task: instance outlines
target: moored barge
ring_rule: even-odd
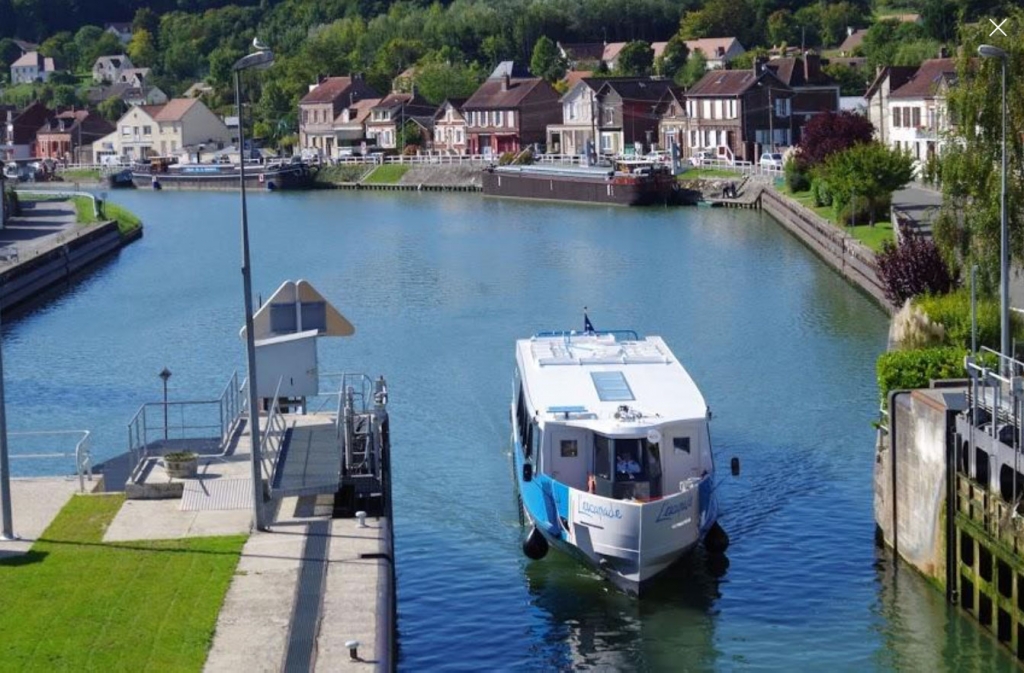
[[[237,189],[239,184],[239,166],[235,164],[175,164],[163,158],[154,158],[148,163],[135,164],[132,169],[134,184],[139,187],[186,189]],[[313,186],[314,171],[305,163],[290,163],[277,162],[265,164],[246,163],[245,178],[247,188],[268,191],[309,189]]]
[[[678,184],[668,167],[649,162],[635,161],[621,161],[612,166],[499,166],[486,169],[483,178],[483,194],[489,196],[551,200],[631,206],[672,204],[676,202],[679,190]]]

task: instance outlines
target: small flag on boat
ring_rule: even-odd
[[[585,306],[584,313],[584,332],[589,334],[595,331],[593,326],[589,318],[586,307]]]

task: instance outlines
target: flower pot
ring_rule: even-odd
[[[182,455],[169,455],[163,457],[165,469],[169,477],[176,478],[188,478],[195,477],[197,472],[198,460],[194,454]]]

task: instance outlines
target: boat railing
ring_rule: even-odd
[[[152,448],[156,445],[163,447],[169,446],[173,443],[185,444],[189,440],[205,440],[216,445],[217,450],[223,451],[229,442],[238,422],[247,410],[245,385],[239,385],[237,372],[235,371],[217,399],[156,402],[144,403],[128,423],[128,447],[132,469],[149,456]]]
[[[8,433],[9,447],[9,459],[17,460],[47,461],[47,467],[58,469],[70,459],[74,460],[74,473],[79,482],[79,490],[84,493],[86,480],[92,482],[91,441],[91,432],[86,430],[56,431],[14,431]]]
[[[561,337],[566,339],[567,341],[574,337],[595,336],[613,336],[616,341],[630,340],[635,341],[640,341],[639,335],[635,330],[627,329],[615,329],[613,330],[581,331],[575,330],[551,330],[541,331],[534,334],[534,338],[546,338]]]

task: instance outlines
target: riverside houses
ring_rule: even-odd
[[[232,134],[221,118],[214,114],[201,100],[179,98],[162,105],[133,107],[118,120],[115,131],[93,143],[94,163],[100,163],[103,156],[113,156],[134,160],[144,160],[152,156],[169,156],[184,148],[204,145],[208,148],[220,148],[232,142]]]
[[[684,156],[689,156],[699,150],[711,151],[720,159],[758,161],[760,153],[771,148],[770,135],[774,136],[775,146],[791,145],[790,99],[794,92],[757,61],[753,69],[708,71],[686,94],[689,124],[685,138]]]
[[[449,153],[466,154],[468,146],[467,123],[462,111],[462,107],[467,99],[461,98],[448,98],[441,104],[434,116],[434,136],[433,149]]]
[[[884,103],[884,117],[888,123],[884,142],[891,147],[908,152],[916,161],[924,162],[940,153],[944,144],[944,139],[953,126],[946,104],[947,95],[956,82],[956,60],[949,57],[925,60],[908,79],[892,89]],[[882,100],[882,88],[878,87],[873,91],[869,111]],[[890,75],[890,84],[896,80]]]
[[[383,149],[397,149],[401,152],[409,139],[406,134],[412,130],[407,128],[407,123],[412,122],[419,126],[421,134],[428,136],[424,138],[425,143],[429,143],[429,137],[436,108],[430,104],[417,94],[393,92],[382,99],[370,109],[370,114],[365,123],[367,140]]]
[[[37,51],[29,51],[14,61],[10,67],[12,84],[40,82],[46,82],[52,73],[56,71],[54,59],[50,57],[44,57]]]
[[[368,144],[365,124],[370,115],[371,110],[381,101],[377,98],[367,98],[355,101],[352,105],[343,108],[335,120],[333,126],[335,137],[335,156],[350,155],[358,151],[362,153],[364,144]]]
[[[333,156],[336,145],[334,123],[345,106],[352,107],[357,100],[370,98],[379,99],[380,95],[364,80],[362,74],[354,74],[349,77],[328,77],[316,85],[310,87],[310,91],[299,101],[299,145],[301,150],[311,151],[323,156]]]
[[[100,56],[96,59],[92,68],[92,75],[94,82],[101,83],[112,83],[122,81],[121,77],[122,71],[135,68],[129,57],[123,53],[118,55],[108,55]]]
[[[588,144],[594,141],[597,124],[595,114],[597,102],[597,91],[605,80],[584,78],[577,81],[560,100],[562,113],[562,123],[547,125],[547,151],[568,155],[578,156],[587,153]]]
[[[838,112],[840,105],[840,89],[838,84],[822,71],[820,55],[812,52],[807,52],[801,56],[790,56],[771,60],[765,65],[776,77],[792,91],[790,117],[792,132],[789,142],[776,141],[776,145],[786,145],[800,143],[802,127],[815,115],[825,112]]]
[[[36,132],[37,156],[66,163],[92,163],[92,143],[114,131],[114,126],[97,114],[86,110],[75,110],[58,113]]]
[[[657,105],[673,82],[666,79],[636,78],[611,78],[604,80],[597,93],[599,150],[602,155],[641,154],[649,150],[657,140],[659,126],[656,111]]]
[[[28,159],[38,156],[36,133],[54,116],[54,112],[41,103],[36,101],[20,111],[7,110],[5,122],[0,125],[0,160],[7,161],[22,159]]]
[[[545,143],[547,125],[559,122],[561,115],[558,92],[548,83],[539,77],[520,76],[514,69],[512,62],[502,62],[463,105],[463,113],[467,120],[467,131],[470,153],[496,157],[507,152],[518,152],[531,145]]]
[[[689,120],[686,113],[687,109],[685,95],[681,88],[671,85],[664,92],[656,107],[656,115],[658,119],[658,144],[661,149],[669,149],[673,143],[682,149],[689,124]]]

